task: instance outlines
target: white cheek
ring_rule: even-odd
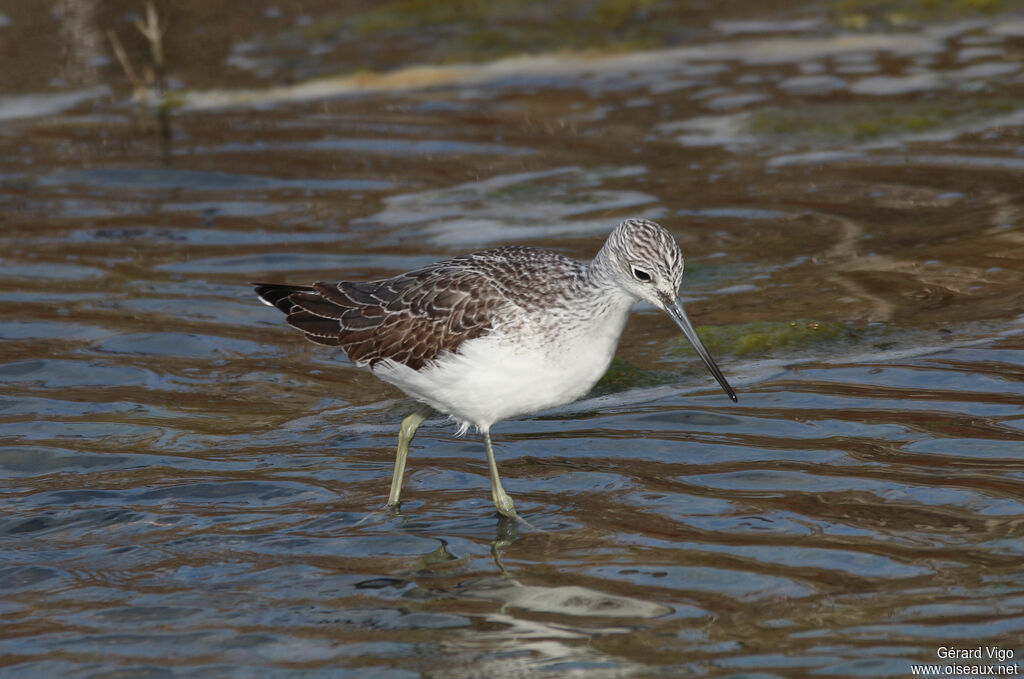
[[[651,299],[654,293],[653,286],[649,285],[651,284],[633,280],[629,287],[629,292],[635,297],[645,300]]]

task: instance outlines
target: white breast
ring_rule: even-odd
[[[376,375],[460,422],[463,431],[470,425],[486,430],[496,421],[542,410],[570,402],[586,394],[605,372],[613,356],[633,302],[631,298],[608,299],[596,314],[549,317],[539,320],[519,319],[482,337],[464,342],[457,353],[443,356],[433,364],[418,371],[389,361],[378,364],[373,370]]]

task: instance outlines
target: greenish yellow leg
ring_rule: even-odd
[[[409,448],[418,427],[426,418],[431,411],[427,408],[422,408],[405,417],[400,425],[399,438],[393,475],[387,506],[394,507],[398,505]]]
[[[492,486],[492,498],[499,513],[509,518],[518,519],[512,498],[504,491],[499,476],[489,431],[485,430],[483,431],[487,451],[488,463]]]

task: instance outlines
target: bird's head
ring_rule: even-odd
[[[694,347],[711,373],[733,401],[737,400],[736,394],[701,341],[678,299],[678,291],[681,284],[684,266],[681,250],[669,232],[655,222],[642,219],[629,219],[619,224],[609,236],[597,259],[601,267],[610,272],[616,283],[633,298],[646,301],[666,312],[676,323]]]

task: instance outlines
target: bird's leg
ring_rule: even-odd
[[[400,427],[398,444],[393,475],[387,506],[394,508],[398,505],[409,448],[418,427],[426,418],[431,411],[426,407],[421,407],[403,419]]]
[[[487,451],[488,463],[492,486],[492,497],[495,505],[499,513],[504,516],[515,519],[518,518],[514,506],[513,500],[504,490],[500,480],[490,436],[489,431],[485,429],[483,432]]]

